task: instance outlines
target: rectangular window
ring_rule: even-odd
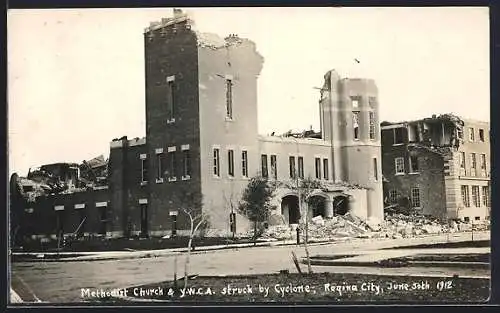
[[[373,112],[369,112],[369,135],[371,140],[374,140],[375,138],[375,113]]]
[[[234,177],[234,151],[232,150],[228,150],[228,174],[230,177]]]
[[[167,82],[168,86],[168,91],[167,108],[169,119],[170,120],[174,120],[175,116],[175,89],[174,80],[170,80]]]
[[[276,155],[271,155],[270,160],[271,158],[271,174],[274,179],[277,180],[277,159]]]
[[[482,189],[482,202],[485,207],[489,207],[490,206],[489,201],[489,190],[488,186],[483,186]]]
[[[263,154],[262,156],[261,154],[261,162],[262,176],[266,178],[268,177],[268,160],[267,155]]]
[[[321,179],[321,159],[319,158],[315,158],[315,169],[316,179]]]
[[[465,156],[465,152],[460,152],[460,168],[465,169],[465,161],[466,157]]]
[[[141,160],[141,182],[146,183],[148,180],[148,159],[146,158],[142,159]]]
[[[411,191],[411,195],[412,207],[417,208],[421,207],[420,206],[420,191],[418,187],[413,187]]]
[[[472,201],[475,207],[479,207],[481,206],[480,193],[479,186],[472,186]]]
[[[164,155],[162,151],[161,153],[157,153],[157,181],[161,181],[163,178],[163,165]]]
[[[214,148],[213,151],[213,173],[214,175],[219,177],[220,175],[220,151],[218,148]]]
[[[232,85],[233,87],[232,80],[230,79],[226,79],[226,117],[229,119],[233,119],[233,113],[232,92]]]
[[[476,216],[475,219],[476,221],[480,221],[480,217],[478,216]]]
[[[304,164],[303,157],[299,156],[298,159],[298,172],[299,178],[304,178]]]
[[[376,97],[369,97],[369,105],[371,108],[375,108],[377,103],[377,101]]]
[[[397,203],[398,197],[398,195],[397,190],[390,190],[389,195],[389,197],[390,203],[394,204]]]
[[[469,141],[474,142],[474,128],[469,128]]]
[[[413,173],[418,173],[419,171],[418,157],[416,156],[410,156],[409,160],[410,172]]]
[[[400,144],[404,143],[404,135],[403,130],[405,130],[401,127],[397,128],[394,128],[394,144]]]
[[[242,176],[244,177],[248,177],[248,156],[247,151],[242,151]]]
[[[359,111],[353,111],[353,136],[354,140],[359,140]]]
[[[351,97],[351,102],[353,110],[354,109],[358,109],[360,104],[360,98],[358,97]]]
[[[323,177],[325,180],[329,180],[329,172],[328,159],[323,159]]]
[[[168,151],[169,169],[169,179],[176,179],[176,166],[177,168],[176,152],[174,151],[170,151],[169,153]]]
[[[486,141],[485,140],[484,135],[484,131],[483,129],[479,129],[479,140],[482,142]]]
[[[377,182],[378,178],[378,165],[377,158],[373,158],[373,168],[374,178]]]
[[[471,153],[471,161],[470,159],[471,165],[470,163],[471,171],[471,176],[476,176],[476,155],[475,153]]]
[[[480,165],[482,170],[485,170],[486,168],[486,156],[485,154],[481,154],[480,159],[480,163],[481,161]]]
[[[404,158],[400,157],[396,158],[395,159],[395,173],[398,174],[403,174],[405,173],[404,164]]]
[[[289,159],[289,174],[290,178],[296,179],[296,171],[295,158],[294,156],[290,156]]]
[[[466,207],[470,207],[469,189],[469,186],[463,185],[462,184],[461,189],[462,201],[464,206]]]
[[[183,178],[190,178],[191,176],[191,163],[190,150],[183,150],[183,174]]]
[[[468,217],[464,217],[464,222],[468,223],[470,220],[470,218]]]

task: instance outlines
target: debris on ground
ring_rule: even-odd
[[[485,221],[471,223],[467,223],[459,220],[443,221],[432,217],[420,215],[386,214],[385,219],[382,221],[372,218],[365,221],[350,213],[343,215],[339,215],[332,218],[324,218],[320,216],[313,217],[308,224],[308,237],[311,241],[324,240],[336,240],[352,238],[408,238],[433,234],[449,233],[467,231],[479,231],[489,229],[489,223]],[[274,225],[265,230],[261,238],[266,239],[287,240],[296,239],[295,225]]]

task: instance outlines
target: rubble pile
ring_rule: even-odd
[[[320,240],[339,240],[351,238],[404,238],[415,237],[430,234],[449,233],[467,231],[479,231],[489,229],[489,222],[483,222],[467,223],[460,221],[442,222],[438,219],[430,217],[418,215],[406,215],[402,214],[386,215],[384,222],[371,219],[364,221],[354,215],[348,213],[342,216],[336,216],[330,219],[325,219],[320,216],[313,217],[308,224],[308,236],[311,241]],[[270,226],[266,229],[261,238],[278,240],[295,239],[296,235],[295,228],[304,226],[292,225],[277,225]]]

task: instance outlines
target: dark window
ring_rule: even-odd
[[[466,157],[465,156],[465,152],[460,152],[460,168],[466,169],[465,168],[465,161]]]
[[[298,172],[299,178],[304,178],[304,164],[303,157],[299,156],[298,159]]]
[[[232,104],[233,106],[232,99],[232,80],[230,79],[226,79],[226,117],[230,119],[234,118],[233,117],[233,111]]]
[[[247,151],[242,151],[242,176],[244,177],[248,177],[248,156]]]
[[[276,155],[271,155],[271,172],[272,176],[276,181],[277,177],[277,159]]]
[[[183,153],[183,177],[185,177],[186,178],[191,176],[191,163],[190,150],[184,150]]]
[[[290,156],[289,159],[289,174],[290,178],[296,178],[295,158],[294,156]]]
[[[373,163],[374,179],[377,180],[378,180],[378,169],[377,158],[373,158]]]
[[[169,165],[169,177],[172,178],[176,178],[176,165],[177,167],[176,152],[174,151],[168,153]]]
[[[480,219],[479,215],[478,217],[477,215],[475,218],[476,221],[479,221]]]
[[[321,159],[319,158],[315,158],[315,169],[316,179],[321,179]]]
[[[148,180],[148,159],[146,158],[141,160],[141,182],[147,182]]]
[[[163,168],[162,170],[163,160],[164,156],[163,153],[158,153],[157,156],[157,180],[158,180],[162,179],[163,175]]]
[[[418,157],[414,155],[413,155],[409,157],[410,172],[413,173],[418,173],[419,171]]]
[[[323,176],[325,180],[328,180],[329,178],[329,174],[328,159],[323,159]]]
[[[168,114],[170,120],[171,120],[175,118],[175,86],[174,81],[168,81],[168,100],[167,98]]]
[[[232,177],[234,177],[234,151],[232,150],[228,150],[228,175]]]
[[[469,222],[470,220],[470,218],[468,217],[464,217],[464,222]]]
[[[400,144],[404,143],[404,137],[403,128],[399,127],[394,129],[394,144]]]
[[[268,170],[267,155],[263,154],[262,156],[261,154],[262,172],[262,176],[266,178],[268,177]]]
[[[484,142],[485,140],[484,135],[484,131],[483,129],[479,129],[479,138],[481,142]]]
[[[480,207],[481,205],[480,195],[480,191],[479,186],[472,186],[472,201],[475,207]]]

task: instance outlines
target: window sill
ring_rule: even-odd
[[[228,122],[234,122],[234,119],[233,118],[225,117],[225,121]]]
[[[215,179],[220,179],[222,178],[218,175],[213,175],[211,176]]]
[[[403,176],[406,174],[404,173],[396,173],[395,176]]]
[[[142,186],[145,186],[149,183],[147,181],[143,181],[139,184]]]
[[[411,172],[407,174],[411,175],[418,175],[421,173],[419,172]]]
[[[191,178],[191,176],[189,175],[185,176],[181,176],[183,177],[181,179],[184,181],[192,179]]]
[[[392,144],[392,146],[401,146],[405,144],[403,143],[394,143],[396,144]]]
[[[168,182],[173,182],[177,181],[177,178],[175,177],[170,177],[172,178],[168,178]]]
[[[175,123],[176,119],[174,118],[170,119],[169,118],[166,122],[167,124],[171,124]]]
[[[233,180],[235,179],[234,175],[228,175],[228,179]]]
[[[159,180],[157,177],[156,182],[158,184],[159,184],[164,182],[163,178],[159,178]]]

